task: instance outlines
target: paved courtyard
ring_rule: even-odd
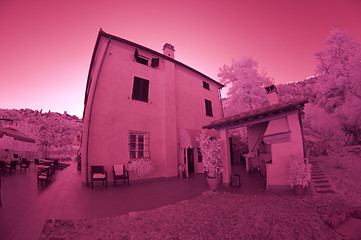
[[[2,201],[3,207],[0,211],[0,239],[38,239],[47,219],[77,219],[107,217],[112,217],[131,212],[153,209],[180,201],[193,198],[209,189],[204,174],[193,174],[189,178],[179,179],[175,178],[142,183],[130,183],[129,187],[119,182],[115,188],[110,181],[106,190],[100,182],[93,188],[82,185],[80,172],[76,170],[76,164],[72,162],[69,167],[61,171],[57,171],[55,180],[47,187],[36,185],[36,167],[32,164],[29,171],[18,171],[12,175],[1,173],[2,185]],[[242,187],[220,187],[217,191],[229,191],[242,194],[262,194],[263,190],[263,180],[257,175],[252,175],[243,174],[241,168],[236,166],[233,171],[241,174]]]

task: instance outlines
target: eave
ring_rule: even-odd
[[[266,122],[284,117],[291,114],[299,113],[304,106],[308,102],[307,98],[302,100],[292,100],[288,102],[272,105],[235,115],[229,117],[214,121],[207,125],[202,127],[205,129],[214,129],[218,130],[223,129],[232,129],[263,122]]]

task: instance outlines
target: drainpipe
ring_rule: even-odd
[[[98,83],[98,81],[103,64],[104,60],[106,55],[111,41],[111,37],[110,36],[103,56],[100,66],[98,74],[95,80],[95,84],[93,94],[93,98],[92,96],[89,112],[90,110],[88,121],[88,126],[87,133],[88,131],[86,142],[86,176],[87,186],[89,186],[89,181],[88,177],[89,173],[88,169],[89,165],[88,161],[89,149],[89,137],[92,112],[94,101],[96,91]]]

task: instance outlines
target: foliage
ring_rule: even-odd
[[[347,33],[336,29],[331,32],[326,40],[326,46],[320,51],[316,53],[319,63],[317,67],[319,78],[315,87],[317,91],[316,102],[320,107],[324,108],[327,113],[333,118],[338,119],[342,126],[342,130],[335,129],[334,133],[336,140],[339,136],[348,135],[343,137],[348,143],[356,144],[361,141],[361,132],[357,130],[361,128],[361,51],[361,45]],[[340,130],[344,134],[338,133]]]
[[[128,162],[128,168],[129,170],[134,172],[139,177],[144,177],[153,173],[155,169],[154,163],[147,159],[142,158],[138,159],[130,160]]]
[[[316,94],[314,86],[317,81],[317,76],[313,76],[306,79],[300,81],[283,83],[281,84],[276,84],[280,101],[286,101],[293,98],[300,99],[307,99],[312,102],[315,100],[315,96]]]
[[[229,89],[227,94],[228,96],[224,101],[224,111],[226,116],[228,116],[236,114],[263,106],[267,103],[266,91],[263,87],[263,85],[272,80],[268,77],[267,77],[265,73],[259,73],[258,68],[258,63],[250,57],[243,57],[236,61],[234,59],[231,66],[224,65],[223,68],[220,68],[220,72],[218,75],[221,79],[221,83],[225,84]]]
[[[327,38],[325,47],[320,51],[315,54],[318,60],[317,70],[315,75],[303,81],[277,85],[282,100],[293,97],[305,97],[310,101],[305,107],[305,117],[304,126],[313,130],[319,133],[324,137],[330,140],[329,144],[331,152],[340,146],[347,145],[361,144],[361,45],[346,32],[338,30],[332,30]]]
[[[291,186],[291,187],[296,186],[301,186],[305,188],[305,187],[309,186],[311,175],[311,166],[308,162],[307,158],[303,159],[302,157],[298,156],[296,156],[292,154],[291,156],[289,172],[289,178],[288,180]]]
[[[210,178],[215,178],[219,176],[219,173],[223,171],[223,161],[222,142],[220,139],[209,136],[203,131],[196,139],[196,141],[198,141],[200,145],[200,149],[202,154],[203,164],[205,171]]]

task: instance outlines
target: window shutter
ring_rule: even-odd
[[[140,86],[140,79],[136,77],[134,77],[133,90],[132,95],[132,99],[139,99],[140,97],[140,90],[139,92]]]
[[[151,65],[153,67],[158,67],[159,65],[159,58],[152,58]]]
[[[203,81],[203,88],[208,89],[206,90],[210,90],[209,84]]]
[[[213,116],[212,109],[212,105],[211,101],[205,99],[205,103],[206,113],[207,116],[211,116],[211,117]]]
[[[137,59],[138,59],[139,54],[137,49],[136,48],[134,56],[136,60]]]
[[[149,81],[147,80],[142,80],[142,87],[141,100],[147,102],[148,102],[148,98],[149,86]]]
[[[138,77],[134,77],[134,80],[132,98],[133,100],[137,100],[141,101],[148,102],[149,88],[149,80],[143,79]]]

